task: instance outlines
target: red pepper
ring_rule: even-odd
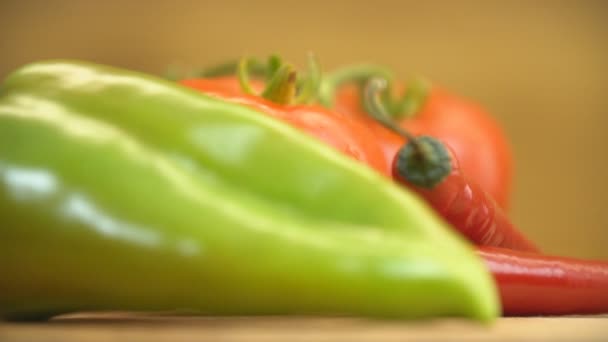
[[[503,307],[504,315],[550,315],[573,314],[591,314],[608,312],[608,262],[581,260],[577,259],[542,255],[492,247],[478,247],[477,252],[484,260],[490,269],[498,285]]]
[[[408,162],[404,152],[407,147],[408,139],[410,144],[416,143],[421,138],[415,138],[408,133],[385,118],[389,117],[385,110],[379,95],[386,83],[375,81],[369,83],[365,91],[364,101],[371,115],[378,120],[367,123],[376,135],[377,139],[381,141],[385,152],[391,150],[393,154],[387,157],[391,162],[388,166],[394,178],[401,183],[420,194],[439,214],[464,236],[477,245],[485,245],[509,248],[526,251],[538,251],[537,247],[516,229],[502,209],[490,195],[475,182],[466,177],[455,154],[448,145],[444,143],[439,146],[431,144],[425,147],[421,147],[419,155],[413,156],[413,159],[427,159],[423,162],[429,161],[445,152],[445,160],[437,160],[429,164],[436,164],[435,170],[429,170],[425,164],[420,176],[427,177],[430,173],[433,179],[426,179],[422,182],[413,182],[409,180],[407,167],[404,163]]]
[[[393,167],[394,178],[419,194],[445,219],[464,236],[477,245],[488,246],[496,246],[524,251],[539,252],[538,248],[517,229],[490,195],[475,182],[467,179],[452,152],[451,172],[438,184],[431,189],[413,185],[403,178],[398,171],[398,167]]]
[[[483,258],[494,277],[498,286],[504,315],[548,315],[571,314],[591,314],[608,312],[608,262],[588,261],[562,257],[546,256],[537,253],[536,247],[519,232],[510,222],[507,217],[489,195],[475,183],[466,179],[458,165],[457,160],[452,159],[453,170],[431,190],[415,186],[404,180],[397,170],[396,178],[420,194],[443,216],[451,222],[458,222],[458,228],[465,236],[478,245],[477,252]],[[396,159],[396,170],[400,168],[399,159],[404,152],[400,151]],[[502,246],[507,248],[493,247]]]

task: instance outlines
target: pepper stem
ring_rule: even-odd
[[[309,103],[315,100],[319,91],[321,72],[318,62],[314,56],[310,54],[308,60],[309,70],[305,77],[298,80],[294,67],[290,64],[283,63],[279,57],[275,56],[270,57],[265,70],[267,81],[265,89],[261,94],[262,97],[279,104],[287,105],[292,104]],[[255,93],[249,79],[249,69],[254,60],[247,58],[243,58],[238,64],[237,73],[240,84],[243,91],[248,94],[255,95]]]
[[[285,65],[281,66],[271,79],[262,93],[261,96],[275,103],[283,105],[289,105],[294,100],[296,92],[296,73],[292,65]]]
[[[363,91],[363,102],[366,112],[372,116],[377,121],[387,128],[406,138],[409,141],[415,142],[415,138],[413,135],[396,124],[384,105],[382,98],[382,94],[386,92],[388,86],[386,80],[381,78],[372,78],[367,83]]]
[[[254,95],[255,93],[249,79],[249,64],[251,63],[251,59],[246,58],[242,58],[238,64],[237,74],[238,78],[241,88],[245,93],[250,95]]]
[[[438,140],[430,136],[420,136],[415,139],[415,145],[411,141],[401,147],[396,156],[394,167],[397,174],[412,184],[424,188],[433,188],[444,180],[450,173],[452,169],[450,155],[446,147]]]
[[[413,80],[408,87],[401,99],[395,103],[392,109],[392,115],[396,118],[408,118],[413,116],[421,110],[427,98],[430,88],[430,84],[427,80],[418,77]]]
[[[322,72],[318,61],[315,55],[309,52],[308,59],[308,72],[301,85],[299,94],[296,99],[295,103],[310,103],[316,100],[319,95],[322,76]]]
[[[324,106],[329,108],[333,107],[335,96],[335,94],[339,88],[345,84],[353,82],[362,85],[371,78],[376,77],[388,80],[392,79],[393,72],[382,66],[370,64],[359,64],[345,67],[334,71],[324,77],[319,93],[319,102]]]
[[[451,171],[451,160],[450,155],[446,147],[438,140],[429,136],[416,137],[408,131],[397,125],[388,113],[382,102],[381,97],[382,92],[386,91],[387,85],[387,81],[383,79],[372,78],[364,88],[364,103],[369,114],[382,125],[400,135],[409,141],[398,151],[395,162],[395,172],[401,177],[405,179],[414,185],[426,188],[432,188],[444,180]]]
[[[319,95],[319,102],[324,106],[329,108],[333,107],[336,93],[339,88],[348,83],[354,83],[360,85],[361,89],[371,78],[381,78],[387,81],[386,90],[383,94],[381,100],[384,104],[385,110],[389,116],[396,118],[401,118],[410,117],[419,112],[426,100],[430,87],[429,82],[419,77],[415,78],[410,84],[399,100],[395,98],[392,90],[393,72],[387,68],[382,66],[370,64],[360,64],[341,68],[331,73],[324,78]]]

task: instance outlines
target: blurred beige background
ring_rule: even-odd
[[[0,4],[0,77],[21,64],[47,58],[78,58],[156,73],[164,72],[168,64],[175,62],[203,65],[248,53],[263,56],[276,51],[302,65],[306,51],[315,51],[326,69],[345,63],[360,61],[378,62],[394,67],[402,77],[421,74],[485,105],[503,125],[512,143],[517,164],[512,215],[515,222],[548,252],[585,257],[608,258],[608,152],[608,1],[486,1],[474,2],[430,1],[289,1],[22,1],[2,0]]]

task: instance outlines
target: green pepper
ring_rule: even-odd
[[[54,61],[30,64],[10,74],[0,90],[0,318],[40,318],[81,310],[174,310],[217,315],[310,314],[382,317],[424,317],[442,315],[461,315],[488,321],[497,316],[499,306],[493,281],[485,267],[468,246],[415,195],[391,183],[382,176],[283,123],[244,106],[208,96],[161,79],[134,72],[80,62]]]

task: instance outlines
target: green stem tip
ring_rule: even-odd
[[[432,188],[445,179],[451,171],[451,160],[450,155],[446,147],[438,140],[429,136],[416,137],[408,131],[397,125],[387,111],[382,100],[382,94],[387,88],[387,80],[375,78],[370,80],[364,89],[364,101],[368,113],[380,123],[387,128],[400,135],[409,141],[397,152],[395,164],[395,172],[401,177],[414,185],[426,188]]]
[[[420,111],[426,101],[430,88],[430,82],[418,76],[412,80],[406,90],[400,98],[396,98],[392,90],[392,85],[394,77],[394,73],[389,69],[383,66],[371,64],[356,64],[338,69],[330,73],[324,77],[319,94],[319,101],[324,107],[332,108],[334,104],[336,93],[340,87],[350,83],[360,85],[362,89],[371,79],[381,78],[387,81],[387,90],[383,93],[382,100],[385,106],[388,115],[395,118],[401,118],[412,117]]]
[[[278,56],[271,56],[268,61],[265,71],[266,79],[266,85],[260,96],[276,103],[285,105],[311,103],[317,98],[321,81],[321,71],[319,64],[314,56],[310,54],[308,60],[309,69],[305,76],[298,80],[295,68],[290,64],[284,63]],[[255,95],[255,91],[251,85],[249,77],[250,70],[250,66],[255,64],[255,60],[245,57],[238,63],[237,74],[241,87],[245,93]]]
[[[372,78],[381,78],[390,81],[393,77],[393,72],[387,68],[383,66],[371,64],[355,64],[338,69],[326,75],[322,82],[319,94],[319,102],[324,106],[328,108],[333,107],[336,93],[339,88],[348,83],[355,83],[361,85],[363,85]]]
[[[407,118],[415,116],[420,111],[424,105],[428,96],[430,89],[430,83],[423,78],[417,77],[412,80],[402,97],[394,103],[391,113],[396,118]]]
[[[407,142],[398,152],[395,161],[395,171],[400,177],[417,186],[425,188],[433,188],[444,180],[451,173],[451,159],[447,149],[440,141],[435,138],[428,136],[421,136],[412,141]]]

